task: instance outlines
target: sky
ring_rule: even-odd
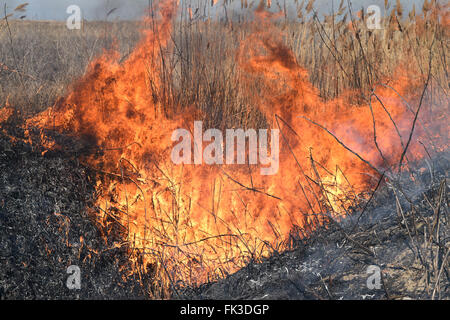
[[[4,16],[4,6],[6,2],[7,11],[10,12],[19,5],[26,2],[30,3],[29,4],[25,13],[15,13],[16,19],[22,15],[26,15],[26,19],[41,20],[66,20],[69,15],[65,12],[70,5],[78,5],[81,9],[83,18],[87,20],[105,20],[107,12],[114,8],[118,9],[108,17],[109,20],[120,19],[128,20],[131,19],[137,19],[144,15],[149,0],[0,0],[1,12],[0,16]],[[378,5],[383,11],[384,5],[384,0],[351,0],[352,6],[355,11],[370,5]],[[319,13],[327,13],[331,12],[331,0],[316,0],[315,7]],[[411,7],[414,2],[418,9],[422,7],[423,0],[401,0],[405,10],[408,11]],[[211,13],[218,12],[223,12],[223,6],[224,0],[219,0],[211,10]],[[179,0],[191,2],[194,9],[198,6],[198,3],[210,2],[212,0]],[[234,0],[230,8],[240,11],[240,0]],[[249,4],[253,2],[256,7],[260,0],[247,0]],[[293,0],[278,0],[281,5],[284,1],[288,4],[293,2]],[[333,0],[336,9],[339,6],[340,0]],[[272,8],[276,8],[276,0],[272,0]],[[390,0],[392,6],[395,6],[395,0]],[[348,1],[344,0],[345,4]]]

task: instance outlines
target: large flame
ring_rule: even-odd
[[[105,175],[98,182],[98,223],[107,224],[112,218],[123,227],[126,244],[131,248],[138,249],[144,260],[159,270],[159,276],[169,281],[196,284],[226,275],[245,265],[251,259],[259,259],[273,250],[284,250],[294,235],[304,237],[316,227],[346,214],[351,206],[357,206],[382,173],[396,170],[410,133],[424,80],[406,67],[399,66],[396,79],[389,79],[389,85],[378,85],[368,105],[349,105],[349,92],[331,101],[322,101],[316,88],[309,82],[307,71],[298,64],[293,53],[282,41],[281,33],[271,22],[271,14],[261,10],[257,12],[254,32],[244,40],[236,54],[241,85],[250,87],[254,81],[262,81],[263,92],[250,98],[260,108],[271,128],[281,130],[280,164],[278,173],[272,176],[260,176],[258,166],[218,165],[174,165],[170,159],[172,131],[178,128],[191,128],[199,113],[186,106],[167,107],[160,98],[161,78],[161,61],[170,43],[173,19],[177,11],[173,0],[159,4],[159,17],[150,29],[144,31],[143,39],[130,56],[120,64],[116,53],[107,53],[92,62],[86,75],[76,83],[70,93],[53,108],[30,120],[29,125],[74,135],[93,148],[83,157],[85,163]],[[425,116],[421,116],[413,140],[426,139],[428,134]],[[423,152],[418,143],[412,143],[406,155],[405,164],[421,156]],[[448,128],[445,124],[443,140],[448,141]]]

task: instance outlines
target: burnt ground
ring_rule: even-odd
[[[146,292],[138,280],[128,274],[131,269],[126,250],[122,248],[114,248],[114,244],[121,240],[117,237],[105,238],[88,211],[94,195],[92,175],[73,158],[55,154],[46,154],[42,156],[40,150],[34,150],[27,144],[20,142],[13,143],[10,139],[0,133],[0,299],[133,299],[146,298]],[[65,286],[68,277],[67,268],[71,265],[77,265],[81,272],[81,290],[70,290]]]
[[[437,155],[415,174],[415,183],[408,176],[397,184],[382,184],[365,210],[361,207],[350,217],[318,230],[307,240],[297,240],[292,251],[277,253],[259,263],[249,263],[248,266],[220,281],[203,285],[198,288],[179,288],[172,297],[179,299],[431,299],[434,291],[435,298],[450,299],[448,247],[449,249],[448,181],[449,163],[448,154]],[[53,153],[40,154],[42,150],[35,150],[23,142],[14,142],[0,132],[0,299],[147,299],[151,297],[149,275],[139,279],[130,275],[131,267],[126,249],[114,247],[120,240],[119,234],[105,237],[89,212],[95,195],[93,174],[77,162],[77,154]],[[67,269],[72,264],[81,268],[81,290],[70,290],[66,287]],[[367,285],[367,268],[371,265],[379,266],[381,271],[380,289],[369,289]],[[22,134],[14,131],[15,136]]]

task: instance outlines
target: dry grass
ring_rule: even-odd
[[[435,42],[432,52],[432,79],[437,87],[447,95],[449,89],[448,74],[448,29],[433,17],[432,7],[427,1],[423,9],[425,16],[411,12],[408,17],[393,1],[385,9],[390,14],[382,22],[383,30],[367,30],[366,25],[367,16],[362,12],[355,12],[344,0],[333,15],[315,16],[314,1],[297,3],[298,18],[294,21],[282,18],[278,20],[278,27],[283,30],[286,42],[295,53],[299,63],[308,69],[311,81],[319,90],[323,98],[330,99],[349,89],[354,91],[353,99],[362,100],[378,82],[391,74],[401,62],[413,63],[423,74],[427,73],[431,42]],[[0,27],[0,107],[6,104],[20,109],[26,113],[39,111],[51,105],[66,92],[71,83],[83,74],[89,62],[96,56],[116,45],[124,59],[138,41],[141,24],[136,22],[84,22],[82,31],[69,31],[62,22],[8,20],[2,19]],[[164,84],[159,95],[170,106],[190,105],[205,112],[205,119],[209,125],[217,127],[248,126],[265,126],[264,119],[247,97],[263,89],[255,82],[252,94],[243,94],[235,63],[235,50],[251,29],[251,17],[233,14],[219,21],[197,14],[190,18],[187,4],[179,10],[184,18],[177,21],[173,33],[174,48],[164,66]]]
[[[41,21],[10,21],[9,25],[11,33],[11,38],[5,26],[0,32],[0,105],[8,104],[22,110],[26,113],[40,111],[53,104],[56,99],[64,94],[71,83],[83,74],[89,62],[105,49],[110,48],[116,37],[121,44],[121,51],[125,53],[131,50],[139,38],[135,23],[128,22],[114,23],[86,23],[83,31],[74,32],[67,29],[64,23]]]

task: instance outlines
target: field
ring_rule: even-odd
[[[49,197],[25,168],[11,165],[21,152],[39,177],[49,170],[70,176],[65,189],[64,180],[49,178],[65,207],[70,208],[70,193],[77,194],[73,208],[56,212],[77,221],[76,235],[65,241],[81,241],[85,228],[95,238],[86,220],[92,221],[109,249],[118,249],[117,260],[105,262],[105,270],[121,278],[133,277],[133,282],[122,289],[150,298],[253,298],[273,294],[272,298],[361,298],[371,292],[358,289],[366,265],[383,265],[388,278],[374,298],[449,298],[448,253],[448,112],[449,6],[438,1],[425,1],[423,5],[405,13],[399,1],[386,1],[379,29],[368,28],[373,17],[344,1],[330,14],[317,14],[314,1],[295,1],[296,19],[282,10],[269,10],[270,1],[237,13],[224,7],[225,14],[219,18],[207,15],[210,2],[192,7],[161,0],[142,21],[83,21],[81,30],[69,30],[63,22],[15,20],[22,7],[0,21],[0,123],[5,187],[0,189],[5,214],[19,215],[20,206],[15,189],[27,190],[14,176],[15,171],[37,191],[23,191],[33,202]],[[222,163],[176,166],[170,163],[171,132],[180,127],[194,133],[193,121],[202,121],[204,133],[208,129],[269,129],[280,132],[279,172],[271,177],[258,175],[258,164],[250,163],[237,168]],[[300,259],[320,276],[285,276],[280,269],[295,270],[294,259]],[[315,258],[341,260],[341,270],[334,263],[323,268],[314,265]],[[103,252],[101,241],[92,241],[89,256]],[[3,283],[5,297],[14,297],[13,288]],[[83,298],[104,297],[90,289]],[[329,241],[342,242],[342,247],[330,248]],[[272,276],[287,283],[282,290]],[[26,286],[20,288],[22,296],[30,296]],[[58,245],[53,251],[61,251],[77,260]],[[127,291],[111,291],[121,298]],[[258,280],[247,282],[256,272]],[[10,143],[16,155],[10,158]],[[85,217],[78,214],[84,210],[90,213]],[[381,246],[382,256],[374,251]]]
[[[334,98],[349,89],[353,90],[355,100],[366,98],[375,84],[392,77],[399,65],[406,63],[422,74],[427,73],[431,55],[432,75],[435,85],[443,90],[448,90],[448,30],[434,19],[431,6],[423,8],[429,19],[413,12],[408,15],[391,2],[385,11],[392,13],[382,20],[383,30],[369,30],[366,26],[367,17],[360,19],[361,11],[352,12],[355,17],[351,20],[348,6],[343,2],[334,15],[317,18],[310,17],[314,10],[313,1],[310,7],[298,5],[299,18],[294,21],[278,19],[276,23],[284,42],[293,52],[300,65],[307,69],[311,83],[320,90],[320,96],[326,99]],[[105,50],[111,49],[114,43],[118,48],[123,59],[130,53],[140,38],[140,29],[145,26],[138,22],[85,22],[81,31],[69,31],[62,22],[17,21],[12,20],[7,28],[3,20],[0,36],[1,42],[0,55],[2,66],[0,94],[0,105],[8,105],[29,112],[36,112],[54,104],[57,99],[66,93],[71,84],[85,72],[88,64]],[[257,123],[262,119],[248,119],[250,113],[255,117],[255,108],[242,98],[239,84],[235,79],[234,54],[241,41],[253,30],[251,14],[228,18],[219,22],[207,17],[199,17],[175,22],[173,33],[174,47],[168,54],[164,71],[170,76],[165,86],[177,86],[177,91],[168,91],[166,99],[173,104],[193,105],[198,109],[207,111],[205,117],[214,123],[213,127],[238,123]],[[221,114],[221,120],[213,119]]]

